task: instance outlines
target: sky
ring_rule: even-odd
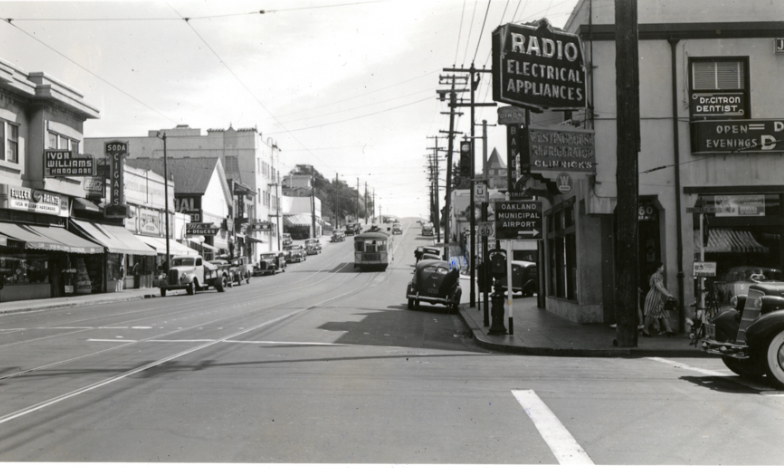
[[[440,82],[447,68],[491,68],[491,33],[498,25],[548,19],[556,28],[564,25],[578,0],[178,0],[138,2],[128,1],[0,1],[0,58],[28,72],[43,72],[83,93],[86,102],[99,110],[101,118],[85,122],[84,137],[146,136],[148,131],[184,125],[203,130],[214,128],[256,128],[265,140],[281,148],[279,170],[285,175],[298,164],[312,165],[327,178],[344,180],[351,186],[368,187],[382,213],[405,217],[428,217],[429,185],[427,163],[438,136],[438,146],[447,149],[448,105],[438,99],[437,90],[449,88]],[[497,110],[492,107],[476,108],[475,124],[488,123],[488,154],[496,147],[505,156],[505,128],[497,125]],[[475,102],[492,102],[491,73],[483,73]],[[470,108],[462,108],[463,115],[456,118],[456,131],[471,135]],[[475,167],[481,168],[481,139],[477,143]],[[441,185],[445,179],[445,164],[441,164]],[[482,127],[475,127],[475,135],[482,136]]]

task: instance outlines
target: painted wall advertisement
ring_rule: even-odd
[[[529,158],[530,172],[544,174],[553,172],[557,173],[564,172],[572,174],[596,174],[595,136],[593,131],[587,130],[552,128],[546,128],[530,126],[528,130]]]
[[[181,213],[186,214],[191,216],[191,223],[199,223],[203,220],[201,200],[201,196],[175,195],[174,201],[175,205],[175,211]]]

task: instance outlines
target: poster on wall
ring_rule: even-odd
[[[765,195],[716,195],[714,198],[714,205],[717,209],[715,213],[715,217],[731,217],[750,216],[765,217]]]

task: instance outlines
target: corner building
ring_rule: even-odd
[[[648,290],[648,279],[659,260],[666,266],[665,287],[680,300],[680,310],[671,316],[671,325],[682,331],[693,309],[688,305],[696,301],[697,282],[693,276],[694,262],[702,259],[717,263],[717,278],[723,281],[742,266],[779,269],[784,265],[784,246],[782,237],[784,190],[784,145],[784,99],[779,82],[784,73],[784,22],[770,19],[784,18],[784,3],[761,0],[722,3],[719,7],[712,0],[638,0],[641,151],[639,155],[639,280],[644,292]],[[616,130],[615,9],[613,0],[579,0],[563,30],[580,35],[586,60],[588,107],[583,111],[563,114],[562,124],[595,131],[597,174],[576,179],[572,192],[554,197],[552,206],[545,211],[544,257],[546,309],[580,323],[614,323],[615,247],[613,236],[614,212],[617,202],[616,169]],[[693,213],[697,207],[713,212],[703,215],[704,237],[700,236],[700,214]]]

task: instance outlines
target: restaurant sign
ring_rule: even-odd
[[[585,130],[535,127],[531,126],[528,130],[529,158],[530,172],[542,174],[552,172],[560,173],[565,172],[571,174],[596,174],[596,167],[595,140],[593,131]]]
[[[3,184],[0,184],[0,208],[43,214],[49,214],[62,217],[69,217],[69,201],[67,197],[52,193],[34,189]]]
[[[746,120],[727,120],[719,121],[715,120],[691,121],[691,145],[692,153],[755,153],[778,152],[784,151],[784,119],[750,119]]]
[[[499,27],[492,33],[492,52],[493,100],[519,106],[542,110],[566,110],[583,108],[586,104],[585,79],[586,75],[581,44],[579,36],[554,29],[545,18],[530,25],[506,24]]]
[[[213,236],[217,235],[220,230],[220,228],[212,223],[188,223],[186,227],[186,236],[196,236],[200,235],[207,236]]]

